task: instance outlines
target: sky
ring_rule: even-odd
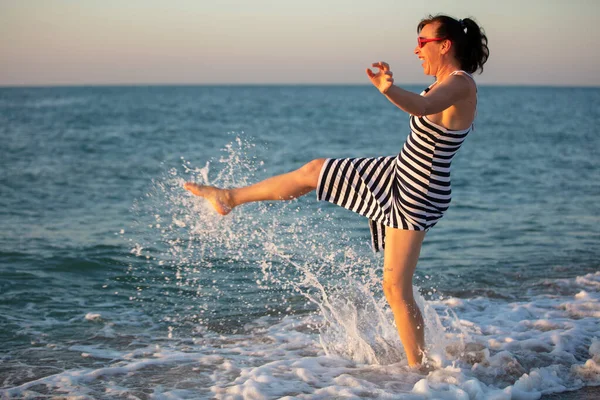
[[[600,86],[600,0],[429,0],[425,1],[381,0],[162,0],[0,0],[0,86],[141,84],[370,84],[364,70],[373,62],[386,60],[391,66],[396,84],[418,84],[430,82],[414,52],[419,21],[431,14],[443,13],[458,18],[473,17],[484,29],[489,41],[490,57],[477,81],[482,84],[513,85]]]

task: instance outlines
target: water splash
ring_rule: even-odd
[[[403,362],[405,358],[392,315],[381,290],[381,258],[370,253],[360,254],[354,250],[348,234],[327,211],[308,206],[308,200],[300,201],[249,204],[238,208],[225,217],[219,216],[205,200],[191,195],[181,188],[185,180],[222,187],[237,187],[254,182],[261,163],[256,155],[256,147],[249,139],[239,136],[224,147],[220,156],[197,167],[183,158],[180,168],[171,168],[163,178],[154,181],[147,195],[135,203],[136,226],[132,231],[132,254],[140,261],[131,263],[129,275],[138,285],[138,293],[132,300],[150,304],[152,308],[163,307],[171,336],[188,324],[205,326],[211,329],[237,331],[252,318],[268,315],[288,315],[296,313],[314,313],[314,327],[325,353],[367,364],[389,364]],[[439,363],[445,348],[450,342],[447,333],[458,326],[455,316],[447,314],[443,319],[423,298],[415,286],[415,296],[425,319],[425,333],[432,362]]]

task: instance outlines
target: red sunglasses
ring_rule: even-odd
[[[418,37],[417,39],[419,48],[422,48],[426,43],[431,42],[444,40],[447,38],[424,38]]]

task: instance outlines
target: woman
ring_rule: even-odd
[[[410,366],[417,367],[421,364],[424,347],[424,321],[413,296],[412,281],[425,233],[441,218],[450,201],[450,165],[452,158],[471,129],[476,113],[477,89],[471,73],[482,69],[489,55],[486,35],[472,19],[457,20],[443,15],[422,20],[417,27],[418,43],[414,52],[423,63],[424,73],[435,77],[436,81],[419,95],[393,85],[393,74],[386,62],[372,63],[377,72],[367,68],[366,72],[374,86],[395,105],[410,115],[410,132],[398,156],[374,158],[340,159],[315,159],[296,171],[273,177],[247,187],[227,189],[199,185],[189,182],[184,185],[185,189],[210,201],[217,212],[224,215],[240,204],[257,201],[294,199],[316,189],[318,199],[332,202],[369,218],[374,250],[384,250],[383,290],[394,315],[396,324]]]

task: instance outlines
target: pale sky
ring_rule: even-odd
[[[165,84],[281,84],[369,84],[364,71],[373,61],[387,61],[391,66],[397,84],[427,83],[433,79],[424,75],[419,61],[413,53],[417,37],[416,28],[419,21],[430,14],[444,13],[459,18],[474,17],[485,30],[489,40],[490,58],[482,75],[475,78],[482,84],[507,84],[600,86],[600,0],[370,0],[98,0],[0,0],[0,85]]]

